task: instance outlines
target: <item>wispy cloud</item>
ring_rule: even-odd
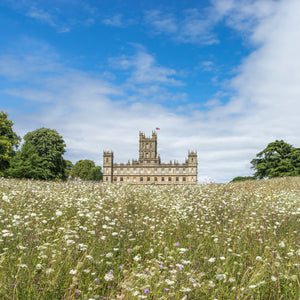
[[[124,21],[121,14],[118,14],[111,16],[103,19],[103,23],[106,25],[116,27],[123,27],[125,26]]]
[[[77,0],[67,1],[61,1],[55,0],[50,3],[40,0],[24,0],[20,1],[16,0],[4,0],[11,8],[15,10],[19,13],[40,23],[48,25],[53,28],[59,33],[64,33],[68,32],[75,27],[82,26],[91,26],[94,22],[94,16],[96,13],[96,9],[91,6],[87,3],[82,2]],[[73,12],[80,9],[81,14],[74,17],[75,14]]]
[[[123,55],[120,57],[111,59],[111,63],[113,67],[124,70],[130,70],[130,75],[126,81],[136,84],[141,84],[158,83],[163,85],[174,86],[183,85],[183,82],[177,79],[178,75],[176,70],[159,65],[154,56],[148,53],[143,47],[139,45],[137,51],[137,53],[131,56]]]
[[[162,10],[150,10],[145,13],[145,24],[151,28],[151,33],[167,35],[178,42],[208,45],[219,43],[219,38],[214,29],[220,22],[224,22],[232,28],[238,31],[244,36],[251,37],[251,33],[256,32],[253,38],[257,40],[257,33],[255,29],[261,21],[271,17],[277,10],[278,0],[273,0],[211,0],[210,4],[207,8],[200,10],[196,8],[185,9],[183,12],[170,13]]]
[[[184,10],[183,14],[179,14],[177,15],[157,10],[153,10],[145,12],[145,24],[151,27],[151,33],[169,35],[173,39],[185,43],[210,44],[218,43],[218,40],[213,31],[215,20],[210,17],[207,13],[200,12],[199,10],[194,8],[195,9],[190,9]]]

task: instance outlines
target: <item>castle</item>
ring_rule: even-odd
[[[145,137],[145,133],[139,132],[139,160],[132,160],[132,162],[118,164],[114,163],[114,156],[112,151],[103,151],[103,182],[109,183],[128,184],[197,184],[197,169],[198,165],[197,160],[197,153],[193,151],[188,151],[188,157],[184,163],[180,164],[176,161],[168,163],[161,163],[160,155],[157,152],[157,136],[156,132],[152,132],[152,137]]]

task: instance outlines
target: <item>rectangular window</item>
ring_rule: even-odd
[[[114,181],[116,182],[117,181],[117,177],[114,177]]]
[[[143,177],[140,177],[140,182],[144,181],[143,180]]]
[[[154,181],[157,182],[157,177],[154,177]]]
[[[120,181],[122,182],[123,181],[123,177],[120,177]]]
[[[186,177],[183,177],[183,181],[185,182],[186,181]]]
[[[108,181],[108,177],[106,177],[106,181]]]
[[[172,181],[172,178],[170,177],[169,176],[168,181]]]
[[[110,162],[109,161],[108,157],[107,159],[106,157],[106,163]]]
[[[147,177],[147,181],[150,182],[150,177]]]
[[[177,178],[176,176],[176,182],[180,181],[179,180],[178,176]]]
[[[163,177],[162,176],[161,181],[164,181],[166,179]]]

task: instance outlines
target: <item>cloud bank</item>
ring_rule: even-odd
[[[116,162],[123,162],[138,157],[138,131],[143,131],[148,135],[157,127],[161,128],[158,135],[158,151],[165,162],[174,159],[183,162],[188,150],[197,150],[199,163],[199,178],[205,180],[211,178],[218,182],[226,182],[236,176],[247,176],[251,174],[250,163],[251,159],[270,142],[280,138],[296,146],[300,145],[299,129],[300,95],[300,41],[299,37],[300,21],[297,14],[300,9],[300,2],[295,0],[279,1],[236,1],[214,0],[202,16],[197,9],[186,10],[179,19],[177,15],[156,10],[146,12],[144,24],[154,29],[154,33],[159,35],[163,34],[179,43],[194,43],[211,44],[220,42],[214,28],[221,22],[241,33],[245,42],[253,47],[253,51],[243,60],[234,77],[227,81],[227,88],[233,96],[224,104],[216,99],[207,99],[208,106],[193,107],[183,101],[177,105],[169,106],[168,99],[184,99],[190,97],[179,89],[185,85],[185,78],[180,76],[180,71],[163,65],[144,46],[133,47],[135,53],[118,57],[111,57],[109,62],[112,69],[123,73],[124,79],[122,84],[118,84],[104,76],[72,68],[66,65],[60,55],[47,43],[32,41],[35,51],[5,54],[0,55],[0,73],[3,83],[0,93],[12,101],[20,101],[19,110],[11,109],[9,105],[2,105],[15,123],[15,129],[21,135],[42,126],[56,129],[65,138],[68,150],[65,158],[75,161],[86,158],[94,160],[98,164],[102,164],[102,150],[114,150]],[[43,21],[52,19],[36,11],[34,17]],[[118,26],[118,19],[112,19],[109,26]]]

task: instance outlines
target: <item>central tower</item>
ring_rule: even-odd
[[[157,136],[156,132],[152,131],[152,137],[148,138],[149,137],[145,137],[145,134],[141,132],[139,134],[139,162],[143,164],[152,163],[158,163],[159,159],[157,156]]]

